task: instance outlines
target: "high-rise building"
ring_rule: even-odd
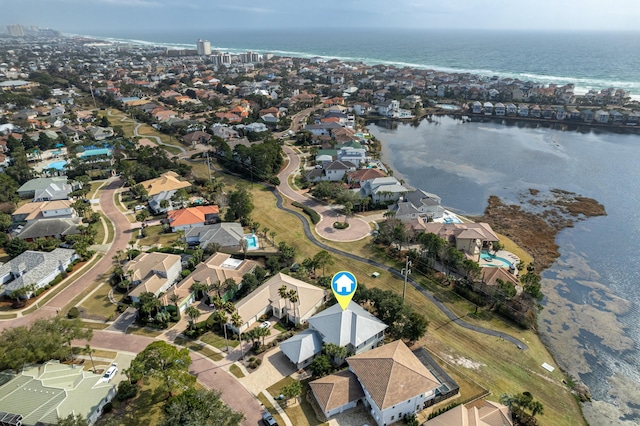
[[[198,55],[202,56],[206,56],[211,55],[211,46],[210,41],[206,40],[199,39],[197,42],[197,51]]]
[[[12,25],[7,25],[7,30],[10,36],[17,37],[24,37],[25,35],[24,28],[19,24],[10,24]]]

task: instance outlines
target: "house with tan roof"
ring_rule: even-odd
[[[179,180],[179,175],[173,171],[169,171],[164,173],[157,178],[151,179],[140,183],[145,189],[150,197],[152,197],[162,192],[174,191],[191,186],[191,183]]]
[[[417,223],[422,227],[426,233],[432,233],[454,245],[459,250],[464,252],[465,256],[479,263],[481,251],[490,249],[493,242],[499,241],[498,237],[492,229],[490,225],[486,223],[473,223],[447,224],[431,222],[429,223]]]
[[[179,255],[155,252],[153,253],[143,253],[138,256],[127,264],[125,272],[132,284],[137,286],[128,293],[134,302],[139,301],[140,294],[144,292],[151,292],[156,296],[165,291],[179,280],[182,269],[181,258]]]
[[[349,371],[321,378],[310,383],[310,387],[316,400],[326,417],[330,417],[356,405],[361,399],[379,426],[385,426],[402,420],[405,415],[415,414],[431,404],[444,385],[430,370],[400,339],[393,342],[348,358]],[[356,384],[360,386],[363,396],[359,398]]]
[[[196,227],[201,227],[207,224],[215,223],[219,221],[219,210],[218,206],[213,205],[211,206],[199,206],[170,211],[167,216],[167,220],[173,233],[180,230],[185,230]]]
[[[426,422],[424,426],[513,426],[513,422],[508,407],[498,403],[484,400],[464,405],[460,405],[437,416]]]
[[[26,203],[12,213],[12,223],[23,222],[27,223],[44,218],[76,218],[76,211],[71,206],[71,201],[67,200],[56,200],[54,201],[47,201]]]
[[[180,312],[184,311],[188,305],[195,301],[195,293],[190,290],[191,286],[197,282],[210,286],[216,282],[223,283],[228,279],[234,280],[239,286],[243,276],[254,271],[257,265],[255,261],[249,260],[233,259],[230,254],[220,253],[215,253],[203,263],[199,264],[189,276],[173,287],[162,297],[161,301],[166,305],[170,305],[170,298],[172,294],[176,294],[181,298],[177,303]],[[235,294],[236,290],[230,290],[226,292],[220,290],[220,295],[225,301],[231,299]],[[215,293],[213,290],[210,294]]]
[[[272,277],[236,304],[236,310],[244,323],[238,329],[229,324],[230,328],[236,332],[243,332],[259,319],[263,315],[271,314],[279,319],[286,318],[295,324],[300,324],[307,321],[325,301],[327,294],[325,290],[282,273],[278,273]],[[284,286],[289,291],[294,290],[298,297],[298,301],[294,303],[287,299],[280,296],[279,289]]]

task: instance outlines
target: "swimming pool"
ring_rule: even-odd
[[[454,111],[459,110],[459,107],[454,105],[446,104],[437,104],[436,106],[441,109]]]
[[[480,256],[483,261],[490,263],[480,266],[496,267],[500,267],[509,268],[513,267],[512,263],[506,259],[493,255],[485,251],[483,251]]]
[[[47,167],[48,168],[52,168],[57,170],[60,171],[64,170],[65,166],[67,163],[67,161],[65,160],[60,160],[62,161],[57,161],[49,163]]]
[[[244,237],[247,243],[247,248],[250,250],[254,250],[258,248],[258,237],[253,234],[249,234],[251,235],[245,235]]]

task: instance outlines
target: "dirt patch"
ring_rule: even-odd
[[[497,196],[489,196],[488,205],[483,216],[473,220],[489,223],[498,232],[507,236],[532,255],[538,272],[548,268],[559,255],[558,246],[555,242],[556,235],[562,230],[568,227],[572,227],[575,221],[582,220],[590,217],[607,215],[604,206],[593,199],[581,196],[571,192],[555,189],[545,192],[535,189],[529,189],[528,193],[520,195],[520,205],[506,204]]]

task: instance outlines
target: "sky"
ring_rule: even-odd
[[[636,0],[619,0],[604,2],[600,0],[537,0],[533,2],[506,0],[275,0],[266,1],[244,0],[0,0],[0,26],[15,23],[56,29],[64,32],[107,35],[110,31],[119,32],[125,31],[139,33],[164,30],[231,30],[305,28],[374,28],[529,30],[615,30],[638,31],[640,18],[640,2]]]

